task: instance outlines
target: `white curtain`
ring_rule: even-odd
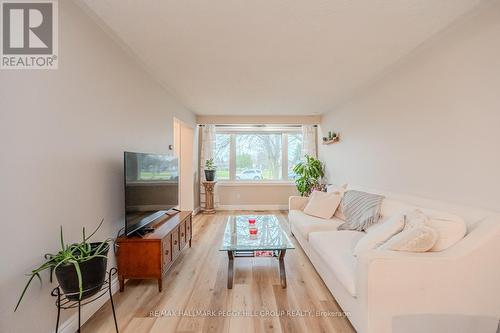
[[[316,143],[317,138],[316,133],[316,127],[313,125],[302,125],[302,133],[303,137],[302,150],[302,157],[303,159],[304,155],[309,155],[313,157],[317,157],[316,147],[317,141]]]
[[[213,158],[213,154],[215,146],[216,138],[216,125],[203,125],[201,128],[201,135],[200,168],[200,181],[205,181],[205,176],[204,169],[206,160]],[[202,182],[200,182],[200,203],[203,208],[205,201],[205,191]],[[217,207],[219,202],[217,192],[214,188],[214,199],[215,207]]]
[[[216,136],[215,129],[215,125],[204,125],[202,128],[201,137],[202,141],[201,142],[201,147],[200,164],[202,176],[202,180],[205,180],[204,172],[203,172],[206,160],[213,158],[213,153],[215,145]]]

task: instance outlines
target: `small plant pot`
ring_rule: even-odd
[[[82,296],[80,300],[83,300],[90,297],[98,292],[104,283],[106,276],[107,258],[101,257],[96,257],[89,260],[85,261],[79,263],[82,279]],[[76,301],[79,300],[79,293],[80,291],[77,272],[74,265],[70,264],[68,265],[60,266],[55,270],[55,274],[61,288],[68,299],[72,301]],[[106,244],[104,251],[100,254],[107,256],[109,248],[109,244]],[[91,243],[92,249],[94,250],[102,243]]]
[[[205,176],[206,181],[214,181],[215,179],[215,170],[204,170]]]

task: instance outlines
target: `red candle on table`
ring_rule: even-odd
[[[257,228],[251,228],[249,229],[250,235],[256,235],[258,230]]]
[[[254,224],[256,223],[256,219],[254,218],[249,218],[248,220],[249,224],[253,225]]]

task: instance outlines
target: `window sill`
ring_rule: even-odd
[[[294,186],[295,188],[295,183],[292,181],[232,181],[222,180],[217,182],[218,187],[219,186],[231,186],[235,187],[242,186]]]

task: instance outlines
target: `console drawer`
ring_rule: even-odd
[[[171,234],[167,235],[162,241],[162,245],[163,261],[163,271],[164,273],[172,261],[173,259],[172,253],[172,249]]]
[[[187,219],[185,223],[186,225],[186,241],[188,241],[192,239],[192,219],[190,218],[188,219]]]
[[[179,230],[179,226],[175,227],[170,234],[172,238],[172,258],[176,258],[180,250]]]
[[[179,226],[179,235],[180,249],[183,249],[186,243],[186,223],[184,220]]]

